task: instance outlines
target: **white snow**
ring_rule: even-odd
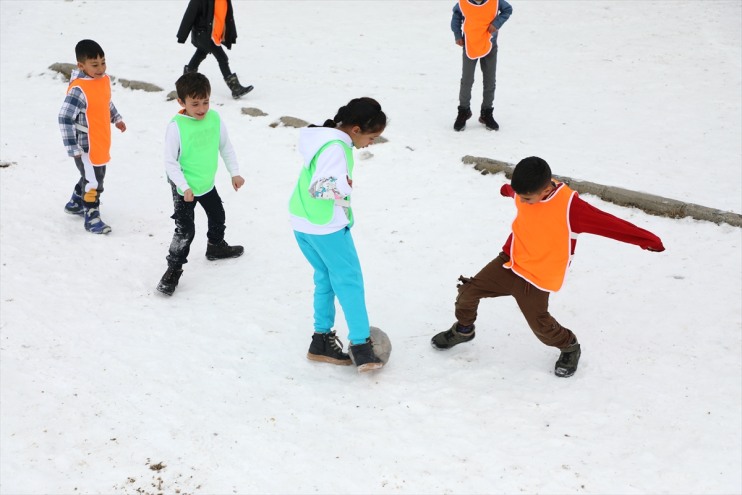
[[[156,292],[173,230],[171,196],[164,174],[161,150],[166,124],[179,107],[158,94],[113,87],[113,99],[129,128],[124,135],[115,130],[100,214],[114,230],[101,238],[84,232],[81,220],[61,211],[77,178],[73,161],[66,157],[56,120],[67,84],[47,67],[54,62],[73,62],[76,41],[92,37],[104,47],[111,76],[155,83],[170,91],[194,49],[174,39],[186,1],[0,1],[0,161],[16,163],[0,170],[0,491],[4,494],[247,494],[251,493],[416,494],[564,493],[619,494],[742,493],[742,229],[687,219],[660,218],[584,196],[592,204],[660,235],[668,250],[659,254],[594,236],[582,235],[566,287],[552,298],[551,312],[578,335],[584,351],[577,375],[565,380],[552,375],[557,352],[535,340],[512,298],[482,301],[475,342],[442,353],[432,350],[429,338],[452,325],[457,276],[472,275],[500,252],[514,214],[512,203],[498,194],[504,176],[482,176],[460,161],[467,154],[513,162],[534,154],[547,159],[555,173],[742,213],[742,4],[738,1],[513,1],[514,14],[501,31],[495,116],[503,130],[489,133],[473,118],[462,134],[454,131],[461,54],[448,27],[453,1],[234,1],[239,40],[229,54],[233,71],[256,89],[240,102],[232,100],[211,56],[200,67],[213,83],[212,104],[228,125],[247,184],[235,194],[223,166],[216,180],[227,211],[227,242],[245,245],[244,257],[217,263],[205,260],[205,215],[197,212],[197,235],[181,283],[171,299]],[[287,200],[300,168],[296,128],[268,126],[286,114],[321,124],[353,96],[377,97],[390,119],[385,143],[372,146],[356,166],[353,232],[364,272],[370,321],[390,334],[394,348],[388,367],[374,374],[309,362],[305,357],[312,330],[312,271],[295,244],[288,222]],[[242,107],[259,107],[268,117],[241,115]],[[473,108],[481,102],[481,77],[476,77]],[[343,338],[348,330],[338,310],[337,333]]]

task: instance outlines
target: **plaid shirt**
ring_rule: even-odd
[[[68,156],[72,157],[81,155],[89,150],[89,142],[87,132],[80,129],[79,126],[87,129],[88,125],[86,116],[87,102],[84,94],[79,87],[73,87],[66,96],[58,116],[58,121],[62,135],[63,143],[67,150]],[[110,107],[111,123],[117,123],[123,120],[111,100]],[[81,77],[88,77],[81,71],[77,70],[72,73],[71,81]]]

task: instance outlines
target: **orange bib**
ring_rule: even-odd
[[[213,42],[218,46],[220,46],[223,38],[228,7],[227,0],[215,0],[214,7],[214,14],[212,36]]]
[[[89,157],[92,164],[100,166],[107,164],[110,160],[111,132],[111,114],[110,109],[111,93],[110,78],[106,75],[99,79],[90,79],[78,78],[71,82],[68,88],[68,93],[74,87],[78,87],[84,94],[87,105],[86,113],[88,128]]]
[[[575,193],[565,185],[561,185],[551,197],[536,204],[521,203],[519,196],[515,196],[517,215],[512,225],[512,239],[510,249],[510,260],[503,265],[541,290],[555,292],[561,288],[571,260],[571,245],[572,233],[569,221],[570,206]]]
[[[464,17],[463,27],[465,43],[465,48],[467,56],[472,60],[481,58],[489,54],[493,46],[491,39],[493,34],[487,30],[498,14],[498,0],[489,0],[485,3],[480,5],[473,4],[466,0],[459,0],[459,6]]]

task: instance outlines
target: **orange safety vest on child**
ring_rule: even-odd
[[[498,13],[498,0],[489,0],[485,3],[478,5],[473,4],[466,0],[459,0],[459,6],[464,17],[463,28],[465,44],[465,50],[468,57],[473,60],[481,58],[489,54],[492,49],[493,45],[491,40],[492,36],[488,29],[494,20]]]
[[[111,132],[111,113],[110,109],[111,91],[109,75],[97,79],[78,78],[72,81],[68,88],[68,93],[74,87],[78,87],[83,92],[87,104],[86,113],[88,127],[86,131],[88,135],[89,148],[88,152],[91,163],[97,166],[106,165],[110,160]]]
[[[569,220],[570,208],[575,192],[562,183],[552,196],[535,204],[522,203],[517,193],[515,197],[517,215],[512,225],[512,239],[510,249],[510,260],[503,265],[541,290],[555,292],[560,289],[564,281],[571,259],[571,243],[573,236]]]
[[[225,27],[226,17],[228,9],[228,5],[227,0],[215,0],[214,7],[214,14],[212,36],[213,42],[218,46],[220,46],[223,38]]]

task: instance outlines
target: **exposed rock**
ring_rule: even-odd
[[[0,161],[0,168],[8,168],[8,167],[17,165],[17,163],[15,162],[6,161],[2,160],[4,161]]]
[[[169,92],[166,98],[168,102],[169,101],[175,100],[178,98],[177,93],[174,89],[173,91]]]
[[[257,108],[253,108],[243,107],[241,110],[242,114],[243,114],[255,117],[268,115],[268,114]]]
[[[374,143],[372,144],[382,144],[388,142],[388,139],[382,136],[379,136],[374,139]]]
[[[309,125],[309,123],[301,119],[294,117],[287,116],[283,116],[278,120],[280,121],[270,124],[270,127],[276,127],[282,124],[287,127],[301,128]]]
[[[71,71],[77,68],[76,64],[66,63],[55,63],[51,65],[50,64],[49,69],[54,71],[60,73],[65,81],[69,81],[71,77]]]
[[[123,88],[128,88],[134,90],[142,90],[146,92],[160,92],[164,89],[160,87],[151,83],[139,81],[124,79],[123,78],[118,80]]]

